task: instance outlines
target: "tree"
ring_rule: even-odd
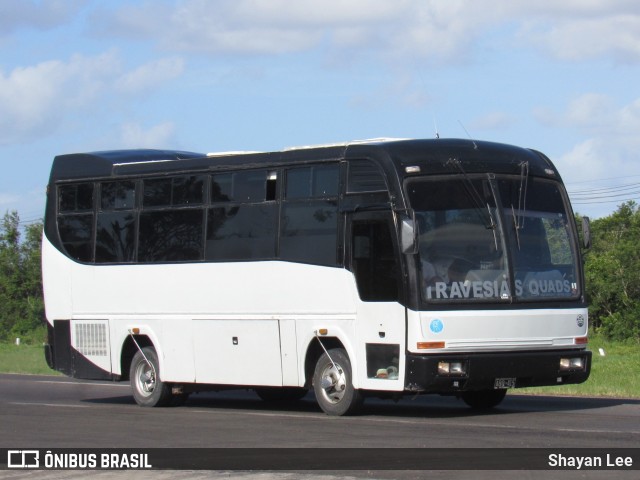
[[[624,339],[631,338],[640,342],[640,250],[638,246],[640,238],[640,209],[635,202],[631,201],[619,206],[618,210],[608,217],[595,220],[592,224],[592,248],[586,256],[585,268],[587,289],[590,305],[590,318],[595,329],[614,339]]]
[[[0,339],[23,336],[42,324],[44,309],[40,262],[40,253],[42,224],[38,223],[27,226],[22,232],[20,228],[20,221],[18,213],[14,211],[5,214],[0,225]],[[24,234],[24,241],[20,240]]]

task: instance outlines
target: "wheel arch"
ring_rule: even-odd
[[[305,388],[311,388],[315,369],[317,361],[324,352],[324,351],[317,338],[312,338],[307,346],[304,365],[305,380],[304,385]],[[320,340],[322,341],[322,345],[328,350],[335,348],[342,348],[349,354],[348,350],[343,342],[337,337],[322,337]]]
[[[130,369],[133,358],[138,349],[135,342],[139,345],[140,349],[147,347],[151,347],[156,348],[150,337],[146,335],[132,335],[128,335],[125,339],[122,346],[121,351],[120,366],[121,364],[121,380],[126,381],[130,380]]]

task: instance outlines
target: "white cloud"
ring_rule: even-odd
[[[32,66],[18,67],[7,73],[0,70],[0,145],[22,142],[54,133],[66,122],[77,121],[82,116],[95,119],[104,109],[113,107],[113,98],[126,93],[128,102],[131,95],[142,91],[149,92],[183,74],[184,64],[180,58],[168,58],[151,61],[130,71],[124,70],[119,55],[114,51],[93,56],[73,55],[69,61],[54,60],[42,62]]]
[[[557,161],[562,172],[567,172],[572,182],[593,180],[640,174],[640,164],[636,158],[640,149],[640,98],[622,106],[617,106],[611,97],[598,94],[585,94],[571,101],[564,112],[555,114],[557,125],[565,129],[574,129],[584,138],[567,152],[559,157]]]
[[[86,2],[85,0],[42,0],[38,1],[28,0],[22,0],[18,1],[6,1],[2,2],[2,13],[0,16],[0,35],[7,35],[20,28],[49,29],[67,22],[83,7]]]
[[[35,134],[54,130],[58,122],[68,113],[84,106],[100,93],[113,75],[113,71],[118,69],[118,62],[112,52],[94,57],[75,55],[67,62],[55,60],[43,62],[33,66],[16,68],[7,74],[0,70],[0,144],[24,140]]]
[[[520,33],[521,37],[526,39],[543,48],[553,56],[561,60],[578,61],[591,58],[610,58],[618,62],[631,63],[636,63],[640,61],[640,11],[635,14],[629,14],[619,15],[613,14],[598,18],[573,19],[556,22],[548,22],[534,21],[526,25]]]
[[[640,143],[640,137],[638,133],[640,129],[640,97],[623,106],[618,106],[610,95],[596,93],[586,93],[571,100],[563,112],[556,112],[551,108],[542,109],[537,113],[538,119],[545,123],[578,130],[584,134],[596,135],[618,140],[623,139]]]
[[[154,148],[171,147],[175,131],[175,126],[173,122],[165,122],[145,129],[138,123],[127,123],[121,126],[119,148]]]
[[[184,61],[180,58],[172,57],[174,58],[164,58],[152,61],[138,67],[134,70],[124,74],[117,80],[115,85],[117,90],[127,93],[133,93],[142,92],[180,76],[184,71]]]
[[[456,63],[473,52],[478,39],[485,33],[495,31],[507,36],[499,39],[511,46],[535,45],[558,59],[614,58],[636,62],[640,61],[640,4],[635,0],[608,1],[604,0],[582,0],[521,2],[509,0],[496,0],[490,4],[468,0],[353,0],[349,1],[281,0],[182,0],[171,4],[148,1],[113,12],[101,11],[93,17],[104,35],[120,35],[153,41],[166,50],[199,52],[216,55],[234,54],[275,55],[321,49],[329,56],[353,58],[372,52],[380,53],[384,58],[425,59]]]
[[[433,102],[433,98],[426,92],[423,85],[417,84],[411,76],[398,73],[389,83],[385,83],[381,87],[370,92],[362,93],[354,96],[349,103],[351,107],[364,110],[378,109],[390,104],[396,107],[401,107],[407,109],[421,110]]]
[[[167,50],[192,51],[214,54],[226,54],[275,55],[326,47],[334,54],[345,49],[358,50],[381,50],[389,53],[422,51],[437,56],[460,50],[460,45],[467,45],[472,33],[478,31],[479,18],[460,15],[470,7],[462,0],[452,0],[447,2],[402,0],[391,2],[384,0],[328,0],[321,2],[310,0],[289,1],[283,0],[221,0],[214,3],[203,0],[182,0],[173,7],[155,2],[147,2],[134,6],[128,6],[114,13],[102,12],[93,17],[104,34],[125,35],[131,37],[152,39]],[[485,19],[491,18],[491,14],[484,14]]]

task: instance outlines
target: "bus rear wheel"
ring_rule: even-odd
[[[354,414],[359,410],[363,402],[362,394],[352,386],[352,370],[349,358],[345,350],[340,348],[336,348],[324,353],[319,359],[316,365],[313,380],[314,392],[319,406],[325,413],[336,416]]]
[[[130,381],[134,399],[138,405],[146,407],[159,407],[171,405],[173,398],[170,386],[161,381],[159,374],[159,364],[157,354],[153,347],[144,347],[141,351],[137,351],[132,360],[130,371]]]
[[[485,410],[493,408],[502,402],[506,396],[507,390],[505,389],[500,389],[496,390],[492,390],[470,391],[462,393],[461,397],[464,402],[470,407],[477,410]]]

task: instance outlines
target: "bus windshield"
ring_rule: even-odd
[[[570,219],[557,183],[537,178],[504,177],[483,175],[462,175],[435,178],[413,179],[407,186],[410,202],[415,211],[419,230],[419,250],[422,285],[420,289],[423,302],[496,302],[552,300],[578,297],[578,272]]]

